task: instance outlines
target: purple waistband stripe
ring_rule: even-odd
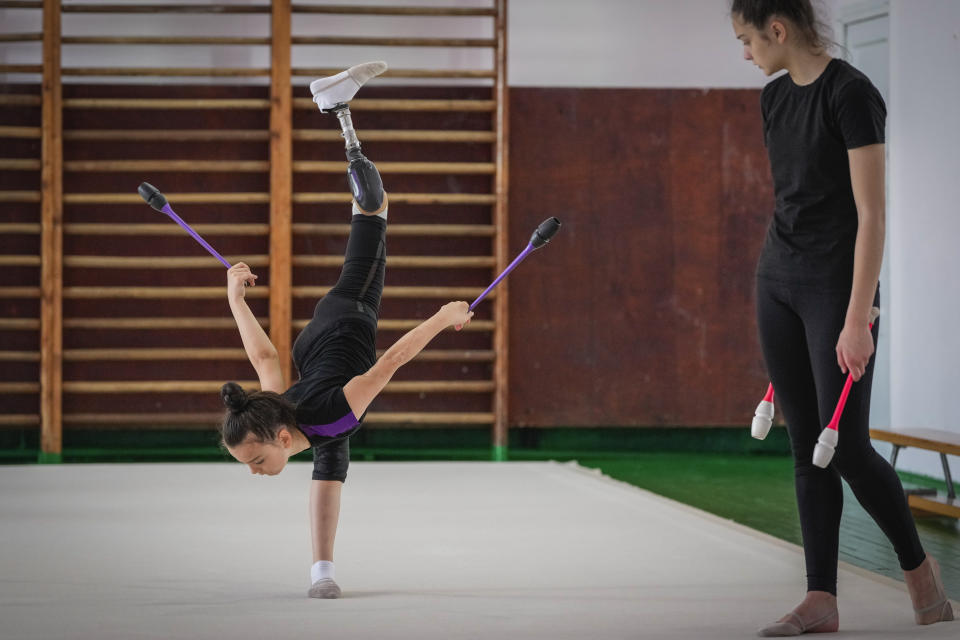
[[[351,410],[347,415],[332,423],[321,425],[299,425],[300,429],[307,435],[313,435],[329,437],[337,436],[351,429],[360,423]]]

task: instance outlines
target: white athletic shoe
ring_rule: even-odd
[[[314,100],[322,111],[327,111],[338,104],[349,102],[366,82],[387,70],[387,64],[381,60],[357,65],[335,75],[314,80],[309,86]]]
[[[308,592],[308,596],[312,598],[331,599],[339,598],[341,594],[341,589],[333,579],[329,578],[322,578],[313,583]]]

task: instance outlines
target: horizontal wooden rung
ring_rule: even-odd
[[[497,40],[493,38],[424,38],[402,37],[368,37],[334,36],[293,36],[290,41],[295,45],[335,45],[387,47],[437,47],[460,48],[492,48],[497,46]]]
[[[36,426],[40,424],[40,416],[37,414],[0,414],[0,427]]]
[[[494,225],[444,224],[413,224],[391,223],[388,230],[389,236],[454,236],[487,237],[495,235],[496,231]],[[350,231],[350,224],[314,223],[294,223],[292,227],[295,234],[308,235],[348,235]],[[392,193],[389,198],[393,199]]]
[[[149,412],[147,413],[67,413],[62,417],[65,424],[74,425],[78,424],[119,427],[161,425],[165,426],[182,425],[200,426],[204,428],[221,423],[224,412],[159,413]],[[493,424],[493,414],[480,412],[372,412],[368,413],[364,421],[365,425],[401,424],[408,425],[478,425]],[[39,424],[39,415],[22,415],[20,416],[0,416],[0,424],[31,425]]]
[[[205,110],[209,109],[224,110],[267,110],[271,107],[269,99],[204,98],[65,98],[62,105],[66,109],[129,109],[165,111],[170,110]]]
[[[39,95],[29,94],[6,94],[0,93],[0,106],[41,106],[41,98]]]
[[[63,381],[63,389],[66,393],[89,394],[95,393],[110,394],[149,393],[218,393],[225,381],[155,380],[134,381],[126,380],[114,381]],[[426,381],[392,381],[385,386],[384,393],[488,393],[493,391],[494,385],[493,381],[453,380]],[[19,393],[39,391],[39,383],[0,383],[0,392]],[[256,381],[237,381],[245,389],[258,389],[260,384]]]
[[[39,234],[41,231],[41,225],[38,223],[0,223],[0,234]]]
[[[164,129],[113,129],[107,130],[93,129],[67,130],[62,133],[65,140],[114,140],[137,141],[149,140],[180,141],[269,141],[269,131],[263,130],[217,129],[180,129],[176,130]]]
[[[63,360],[72,362],[93,361],[156,361],[171,360],[175,361],[186,360],[246,360],[247,356],[243,348],[114,348],[92,349],[67,349],[63,351]],[[489,350],[432,350],[428,349],[420,352],[415,359],[422,361],[455,362],[487,362],[494,360],[494,352]],[[0,351],[0,360],[15,361],[39,361],[39,351]]]
[[[269,171],[269,161],[196,160],[98,160],[96,161],[68,161],[63,163],[64,170],[70,172],[120,172],[124,173],[137,172],[224,172],[249,173],[264,173]],[[0,159],[0,168],[3,168],[3,161]]]
[[[496,196],[492,194],[472,193],[390,193],[391,202],[401,204],[429,205],[438,204],[464,204],[491,205],[496,203]],[[236,192],[220,193],[193,193],[165,194],[170,203],[202,203],[267,204],[270,200],[270,193],[246,192]],[[125,204],[142,203],[142,197],[135,193],[69,193],[63,195],[64,204]],[[345,191],[344,193],[294,193],[293,198],[294,203],[351,203],[352,195]],[[0,202],[4,194],[29,192],[0,192]],[[39,201],[39,191],[34,199],[22,201]]]
[[[0,394],[19,394],[36,393],[40,391],[40,384],[37,382],[0,382]]]
[[[455,100],[433,99],[358,99],[351,100],[350,105],[351,111],[427,111],[450,112],[471,112],[484,111],[491,112],[496,109],[496,100]],[[293,108],[317,110],[317,105],[309,98],[293,98]]]
[[[63,322],[64,328],[72,329],[105,330],[205,330],[217,329],[236,330],[236,322],[232,317],[212,318],[177,317],[171,318],[143,317],[145,318],[65,318]],[[257,320],[265,329],[270,324],[265,317]]]
[[[107,223],[68,223],[64,225],[64,232],[73,235],[130,235],[139,236],[162,235],[181,235],[185,233],[177,224],[167,223],[131,223],[127,224]],[[190,224],[193,229],[203,236],[265,236],[269,231],[268,224],[248,223],[208,223]]]
[[[170,269],[203,268],[219,264],[212,256],[206,255],[195,257],[141,256],[65,256],[63,260],[65,266],[77,268],[98,268],[115,269],[140,268],[153,270],[158,269]],[[269,256],[259,255],[257,256],[244,256],[242,261],[252,267],[266,267],[269,263]],[[3,257],[0,257],[0,265],[3,265]]]
[[[497,166],[493,163],[475,162],[394,162],[385,161],[376,163],[380,173],[440,174],[494,174]],[[346,171],[347,162],[331,161],[294,161],[292,165],[294,172],[340,173]]]
[[[0,126],[0,138],[40,138],[42,134],[42,130],[40,127],[12,126]]]
[[[26,318],[0,318],[0,330],[39,330],[40,326],[40,322],[39,319]]]
[[[358,130],[358,137],[365,142],[411,142],[432,143],[436,142],[465,143],[475,142],[486,143],[493,143],[496,139],[496,133],[492,131],[446,130]],[[328,129],[305,129],[293,131],[293,139],[300,141],[339,141],[343,139],[339,131]]]
[[[5,9],[43,9],[43,4],[42,0],[4,0],[0,2],[0,8]]]
[[[14,286],[10,287],[0,287],[0,298],[11,298],[15,299],[24,298],[35,298],[40,296],[40,287],[21,287]]]
[[[118,349],[67,349],[62,353],[65,361],[125,361],[132,360],[136,361],[181,360],[246,360],[247,356],[242,348],[122,348]]]
[[[72,45],[224,45],[237,45],[248,46],[271,45],[271,37],[240,37],[188,36],[65,36],[61,38],[61,44]]]
[[[464,17],[472,16],[481,17],[496,17],[496,9],[480,7],[441,7],[389,5],[385,6],[347,5],[297,4],[292,4],[292,13],[311,13],[361,15],[425,16],[441,16]]]
[[[37,351],[10,351],[0,350],[0,361],[17,362],[39,362],[40,358],[40,353]]]
[[[449,287],[427,286],[384,286],[383,293],[383,298],[437,298],[446,300],[474,298],[484,291],[483,287]],[[324,286],[296,286],[291,289],[294,298],[319,298],[327,294],[332,287]],[[490,292],[487,297],[495,297],[496,290]]]
[[[168,318],[145,317],[141,318],[64,318],[63,325],[68,329],[105,330],[172,330],[176,329],[205,330],[217,329],[236,330],[235,320],[229,317],[216,318],[204,317],[176,317]],[[408,331],[422,323],[425,319],[380,319],[378,326],[379,331]],[[0,319],[0,329],[39,329],[39,320],[29,319]],[[495,322],[490,320],[474,320],[464,328],[465,331],[488,332],[494,330]],[[309,323],[310,318],[294,319],[291,326],[300,331]],[[270,324],[266,318],[261,318],[257,320],[265,329]]]
[[[390,203],[420,205],[457,204],[494,205],[498,199],[495,194],[469,193],[402,193],[390,192],[389,197]],[[292,199],[294,203],[349,203],[353,199],[349,193],[329,193],[301,192],[293,194]]]
[[[159,393],[217,393],[226,381],[195,381],[173,380],[142,380],[88,381],[63,381],[63,390],[68,393],[87,394],[99,393],[104,394]],[[259,390],[259,382],[251,380],[237,381],[245,390]]]
[[[198,287],[166,286],[160,287],[136,286],[99,287],[87,286],[63,287],[64,299],[180,299],[184,300],[215,299],[226,296],[224,287]],[[482,293],[483,287],[392,286],[386,286],[383,290],[383,298],[410,298],[471,299]],[[21,298],[38,297],[40,293],[39,287],[0,287],[0,298]],[[292,288],[292,296],[300,298],[319,298],[327,294],[332,287],[326,286],[300,286]],[[262,285],[248,289],[245,294],[249,298],[265,298],[269,296],[269,287]],[[488,294],[489,299],[495,297],[498,291],[494,290]]]
[[[422,351],[416,356],[415,360],[437,362],[491,362],[495,360],[495,352],[491,350],[431,350],[427,349]],[[376,355],[379,357],[383,354],[383,350],[379,350]]]
[[[388,267],[401,268],[485,268],[495,266],[495,258],[486,256],[406,256],[388,255],[387,260]],[[292,260],[294,266],[307,267],[338,267],[342,265],[344,260],[343,256],[333,255],[326,255],[322,256],[295,256]]]
[[[41,261],[40,256],[34,255],[0,255],[0,266],[41,266]]]
[[[6,159],[0,158],[0,170],[39,170],[41,166],[41,161],[38,159]]]
[[[8,33],[4,34],[0,34],[0,43],[7,42],[21,42],[42,41],[43,38],[42,33]]]
[[[378,331],[408,331],[420,325],[425,319],[383,319],[381,318],[378,323]],[[495,327],[495,322],[488,320],[474,320],[462,330],[473,332],[491,332]],[[298,319],[293,321],[292,326],[298,330],[302,330],[308,323],[310,319]]]
[[[215,67],[211,68],[189,67],[62,67],[61,76],[78,77],[220,77],[261,77],[270,75],[270,68],[237,68]],[[0,65],[0,71],[4,70]]]
[[[221,4],[146,4],[124,3],[94,4],[66,3],[61,6],[64,13],[109,13],[124,14],[175,13],[202,14],[206,13],[223,14],[233,14],[270,13],[270,6],[265,4],[251,5]]]
[[[132,141],[143,140],[188,141],[269,141],[269,132],[264,130],[218,129],[178,129],[174,130],[158,129],[91,129],[81,130],[64,130],[63,137],[68,140],[92,140],[96,141],[119,140]],[[478,143],[493,143],[496,139],[496,133],[492,131],[448,130],[371,130],[358,131],[359,137],[365,142]],[[342,138],[341,132],[331,129],[306,129],[293,131],[293,139],[300,141],[315,141],[340,142]],[[40,127],[0,127],[0,137],[40,137]]]
[[[179,203],[199,203],[208,204],[212,203],[257,204],[266,204],[270,202],[270,194],[257,192],[232,192],[224,193],[203,192],[199,193],[183,193],[165,194],[168,200],[175,206]],[[143,200],[136,191],[131,193],[76,193],[63,195],[64,204],[131,204],[136,203],[143,204]]]
[[[382,413],[370,412],[364,420],[364,424],[375,425],[394,424],[413,425],[429,425],[433,426],[444,425],[488,425],[493,423],[493,414],[478,412],[411,412],[407,413],[395,412],[388,412]]]
[[[0,202],[40,202],[41,198],[41,193],[38,191],[8,191],[0,190]]]
[[[269,171],[269,161],[191,160],[97,160],[93,161],[69,161],[64,163],[64,169],[69,172],[242,172],[263,173]],[[466,162],[380,162],[376,164],[381,173],[435,174],[493,174],[496,168],[494,163]],[[291,164],[295,172],[343,173],[348,163],[338,161],[296,161]],[[40,160],[30,159],[0,159],[0,169],[24,170],[40,168]]]
[[[178,287],[174,286],[158,287],[146,287],[122,286],[120,287],[64,287],[62,296],[66,299],[173,299],[188,300],[224,298],[226,296],[225,287]],[[262,285],[248,289],[245,293],[246,298],[269,298],[269,287]]]
[[[476,69],[455,70],[427,69],[389,69],[380,77],[401,78],[434,78],[467,79],[496,78],[496,70]],[[302,67],[291,69],[291,76],[316,78],[334,75],[343,70],[339,68],[330,68]]]
[[[42,65],[12,64],[0,64],[0,73],[12,73],[35,74],[41,74],[43,69]]]

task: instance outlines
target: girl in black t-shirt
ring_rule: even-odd
[[[763,637],[838,630],[839,624],[836,595],[839,527],[842,508],[842,477],[893,544],[906,578],[918,625],[952,619],[951,605],[944,592],[936,561],[924,553],[896,471],[870,446],[869,411],[876,323],[869,329],[870,308],[879,304],[878,283],[884,239],[884,141],[885,105],[877,90],[863,74],[842,60],[830,58],[809,0],[733,0],[731,10],[734,31],[744,48],[744,56],[767,75],[788,71],[765,86],[761,98],[763,129],[774,183],[775,209],[757,268],[757,318],[763,357],[785,418],[794,456],[796,489],[807,571],[807,597],[790,613],[760,630]],[[832,463],[824,470],[812,464],[812,455],[821,428],[829,421],[848,372],[855,379],[839,428],[839,443]]]
[[[387,198],[375,166],[361,152],[347,103],[367,80],[383,72],[387,65],[377,62],[359,65],[334,76],[313,81],[310,89],[321,110],[335,113],[341,123],[349,163],[348,178],[354,197],[351,226],[343,268],[337,284],[317,303],[313,317],[293,345],[293,357],[301,378],[288,388],[282,374],[278,353],[244,301],[245,288],[255,286],[257,278],[246,264],[239,262],[228,270],[228,300],[250,362],[258,374],[261,390],[248,393],[232,382],[224,385],[221,394],[228,409],[221,430],[225,448],[255,474],[277,475],[292,455],[313,447],[314,467],[310,496],[310,518],[313,552],[310,597],[338,598],[341,590],[334,579],[333,548],[338,522],[341,492],[349,461],[349,436],[357,430],[369,405],[401,366],[415,357],[435,336],[448,327],[463,328],[473,316],[466,302],[450,302],[391,346],[378,361],[375,355],[375,340],[386,261]]]

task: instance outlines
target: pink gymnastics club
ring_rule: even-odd
[[[774,389],[772,383],[769,383],[767,391],[763,399],[757,406],[751,427],[751,434],[754,439],[762,440],[766,438],[771,428],[774,415]]]
[[[813,465],[825,469],[833,458],[838,441],[838,427],[853,381],[852,374],[848,374],[842,391],[832,418],[828,424],[823,430],[818,438],[813,455]],[[872,329],[874,323],[880,312],[879,308],[873,307],[870,313],[869,328]]]

